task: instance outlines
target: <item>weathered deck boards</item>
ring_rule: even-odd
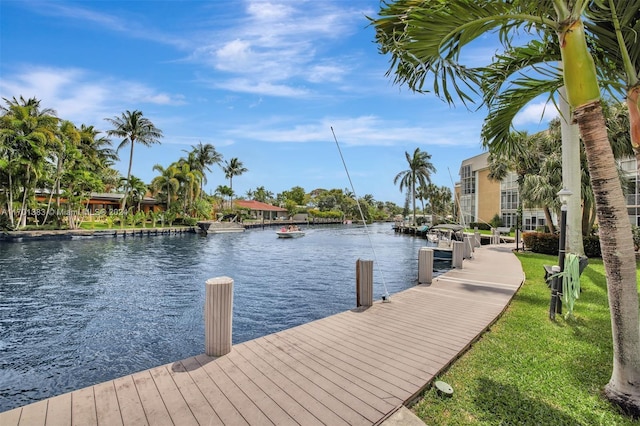
[[[217,358],[201,355],[151,369],[21,407],[0,414],[0,425],[235,425],[317,425],[378,425],[404,403],[417,396],[434,377],[460,355],[502,312],[524,280],[519,261],[511,252],[511,245],[483,246],[476,250],[473,259],[465,260],[462,270],[453,270],[435,279],[431,285],[417,286],[391,297],[391,303],[376,303],[368,309],[349,311],[234,346],[230,354]]]

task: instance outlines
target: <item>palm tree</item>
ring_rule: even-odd
[[[405,154],[409,169],[398,173],[394,179],[394,184],[399,183],[399,188],[401,192],[406,188],[411,196],[413,211],[413,225],[416,225],[416,186],[419,185],[425,186],[431,182],[431,174],[436,172],[436,168],[431,162],[431,155],[426,152],[416,148],[412,156],[407,151]]]
[[[608,81],[615,82],[623,80],[629,117],[629,134],[631,143],[635,152],[639,170],[640,170],[640,49],[638,49],[638,33],[640,29],[640,0],[620,1],[609,0],[604,2],[590,2],[585,25],[592,35],[593,41],[602,53],[597,59],[604,57],[605,63],[598,67]]]
[[[50,160],[55,164],[55,175],[52,189],[49,198],[43,223],[46,222],[49,215],[52,199],[55,193],[56,201],[56,209],[55,216],[59,225],[59,216],[61,204],[61,182],[63,174],[68,167],[72,166],[75,158],[79,157],[80,152],[78,148],[81,138],[77,128],[69,120],[62,120],[56,132],[56,137],[49,152]],[[70,205],[66,207],[70,210]]]
[[[264,186],[258,186],[255,191],[250,191],[252,190],[247,191],[247,197],[254,200],[267,203],[272,203],[274,196],[273,192],[266,190]]]
[[[208,167],[216,164],[219,165],[223,162],[223,156],[218,152],[212,144],[203,144],[199,141],[198,145],[192,146],[192,150],[189,154],[191,168],[200,172],[202,176],[200,184],[200,194],[201,198],[203,194],[203,185],[207,183],[205,171],[211,172],[211,168]]]
[[[239,176],[248,171],[248,169],[244,167],[242,162],[237,158],[233,157],[230,161],[225,161],[225,165],[223,169],[225,176],[229,180],[231,192],[233,192],[232,180],[234,176]]]
[[[557,35],[562,61],[563,81],[573,116],[579,127],[587,157],[598,217],[603,260],[606,266],[614,349],[613,372],[604,392],[610,400],[635,416],[640,415],[640,331],[635,257],[630,223],[627,215],[625,198],[618,178],[614,156],[608,140],[595,64],[588,48],[581,14],[589,3],[585,0],[570,1],[566,0],[469,2],[465,0],[452,0],[446,3],[401,0],[394,3],[383,3],[380,18],[372,20],[382,53],[390,53],[393,59],[389,73],[395,70],[395,82],[408,85],[412,90],[421,91],[428,75],[433,77],[434,93],[451,103],[455,95],[464,103],[471,102],[481,86],[482,70],[463,66],[458,59],[463,46],[494,29],[500,28],[501,40],[510,41],[515,31],[521,28],[534,28],[546,36]],[[639,9],[637,1],[610,0],[597,5],[616,6],[621,16],[635,15]],[[631,75],[630,67],[625,67],[626,73]],[[631,27],[626,34],[634,32]]]
[[[121,182],[128,185],[130,189],[129,201],[131,201],[131,203],[136,205],[136,211],[140,211],[141,204],[148,190],[148,186],[140,179],[133,175],[131,175],[128,181],[126,178],[121,178]]]
[[[166,168],[158,164],[153,166],[153,170],[159,172],[161,175],[154,178],[151,183],[151,187],[156,195],[159,193],[164,191],[166,194],[166,211],[169,211],[172,198],[172,194],[177,193],[180,183],[176,176],[179,171],[172,165]]]
[[[3,98],[7,106],[1,106],[0,136],[3,142],[4,161],[8,187],[7,205],[10,225],[15,227],[13,206],[14,198],[14,191],[18,192],[22,189],[22,199],[17,226],[22,226],[26,225],[27,207],[34,198],[34,192],[39,177],[44,171],[48,149],[55,139],[58,120],[53,109],[40,109],[40,101],[35,98],[26,99],[13,97],[11,100]]]
[[[196,199],[199,195],[199,191],[201,187],[202,175],[198,169],[192,169],[189,163],[183,159],[173,164],[177,170],[176,177],[180,183],[180,192],[183,199],[183,213],[188,213]]]
[[[103,136],[98,136],[101,132],[94,128],[94,126],[82,124],[78,130],[81,138],[79,147],[83,154],[89,161],[90,168],[94,171],[101,172],[110,167],[119,159],[118,156],[111,146],[111,140]]]
[[[224,200],[224,197],[229,197],[230,203],[230,208],[232,208],[231,200],[234,194],[233,190],[229,186],[223,185],[219,185],[216,189],[214,194]]]
[[[135,142],[146,146],[159,142],[159,138],[163,135],[161,130],[156,128],[154,124],[148,119],[144,117],[142,112],[137,110],[132,112],[127,109],[120,117],[106,118],[107,121],[115,127],[107,132],[108,135],[123,138],[116,151],[130,144],[130,152],[128,170],[126,179],[127,179],[124,196],[122,200],[121,210],[124,211],[126,207],[126,201],[128,196],[129,182],[133,160]]]

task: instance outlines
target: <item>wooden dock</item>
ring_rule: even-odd
[[[402,406],[417,397],[433,379],[462,353],[498,318],[524,280],[520,263],[512,252],[513,245],[502,244],[475,249],[474,258],[464,261],[463,268],[450,271],[434,280],[431,285],[420,285],[391,296],[390,304],[377,302],[369,309],[348,311],[267,336],[236,345],[228,355],[217,358],[200,355],[30,404],[0,414],[0,425],[288,425],[379,425]]]

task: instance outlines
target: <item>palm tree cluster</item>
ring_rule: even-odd
[[[159,164],[154,165],[153,170],[159,173],[152,181],[150,186],[155,196],[165,203],[166,211],[193,217],[210,217],[212,208],[211,204],[205,197],[203,186],[207,181],[206,172],[211,172],[211,166],[222,164],[222,156],[213,145],[200,143],[191,147],[192,151],[187,151],[187,156],[182,158],[166,167]]]
[[[543,210],[550,232],[554,233],[556,229],[552,219],[554,212],[556,217],[560,216],[560,202],[556,194],[564,187],[562,177],[563,172],[561,159],[562,145],[561,122],[559,117],[550,122],[548,130],[531,135],[526,132],[515,132],[509,137],[520,149],[513,151],[510,156],[496,146],[489,146],[489,177],[496,180],[503,180],[510,171],[516,173],[523,208],[538,208]],[[626,105],[609,101],[603,105],[614,156],[618,161],[634,157],[634,151],[631,144],[628,123],[628,113]],[[594,229],[596,214],[594,195],[592,191],[584,147],[581,147],[579,160],[581,173],[580,203],[581,209],[581,235],[590,235]],[[624,171],[618,170],[624,191],[635,191],[635,185],[630,182]],[[584,254],[584,250],[578,247],[572,247],[573,252]]]
[[[7,222],[6,227],[19,229],[27,225],[27,217],[32,217],[38,225],[54,219],[59,223],[64,215],[68,218],[70,227],[76,227],[75,212],[79,211],[92,192],[115,186],[119,175],[112,167],[118,157],[111,147],[111,142],[92,126],[82,125],[78,127],[69,121],[58,118],[53,110],[41,107],[40,101],[35,98],[4,98],[0,119],[0,211]],[[44,205],[36,201],[36,191],[49,195]],[[62,199],[66,200],[62,209]]]

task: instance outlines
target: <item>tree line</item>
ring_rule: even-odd
[[[161,220],[171,222],[177,218],[192,224],[198,219],[210,219],[214,211],[223,213],[233,211],[233,197],[253,199],[285,208],[290,216],[301,211],[313,215],[360,219],[360,208],[366,220],[384,220],[399,214],[406,215],[410,212],[407,201],[403,209],[394,203],[375,200],[373,195],[367,194],[357,200],[351,190],[317,188],[307,193],[302,187],[296,186],[275,195],[262,186],[238,196],[233,189],[233,179],[249,171],[238,157],[225,160],[213,145],[200,142],[183,151],[185,155],[166,166],[155,164],[152,170],[158,174],[148,184],[132,174],[135,146],[149,146],[160,143],[164,133],[139,110],[125,111],[120,115],[105,119],[112,127],[104,132],[84,124],[77,126],[69,120],[58,118],[55,111],[41,106],[41,101],[35,98],[21,98],[3,99],[0,121],[0,229],[25,229],[27,225],[78,228],[93,193],[121,193],[122,197],[117,212],[121,221],[132,221],[157,220],[152,211],[146,218],[141,206],[145,196],[151,195],[162,207]],[[451,192],[448,188],[435,186],[430,181],[430,174],[435,168],[421,169],[414,160],[401,182],[400,189],[411,187],[406,199],[413,199],[414,215],[416,198],[422,202],[422,212],[429,211],[443,218],[452,213]],[[213,193],[207,195],[203,189],[213,165],[221,168],[229,184],[218,185]],[[127,176],[122,176],[114,167],[124,149],[128,154]],[[116,148],[112,143],[112,138],[119,141]]]

